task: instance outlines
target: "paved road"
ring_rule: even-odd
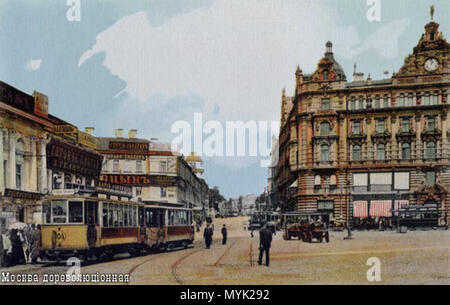
[[[243,218],[216,220],[216,233],[220,232],[221,223],[226,222],[229,228],[229,237],[227,245],[220,244],[220,236],[216,236],[211,249],[205,249],[200,233],[192,248],[163,253],[157,253],[145,256],[131,258],[126,255],[118,256],[112,261],[98,264],[94,263],[83,264],[81,273],[120,274],[129,274],[130,284],[307,284],[450,284],[450,231],[419,231],[400,234],[393,232],[354,232],[354,240],[343,241],[344,233],[332,233],[330,243],[306,243],[296,240],[284,241],[279,233],[275,236],[271,253],[271,266],[257,266],[258,233],[252,240],[248,231],[243,230]],[[9,269],[10,272],[26,272],[35,274],[64,273],[69,268],[63,263],[59,265],[19,266]],[[368,282],[366,274],[370,267],[366,261],[375,256],[381,263],[381,282]]]

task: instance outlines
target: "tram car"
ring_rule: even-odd
[[[94,255],[98,260],[111,259],[116,253],[128,253],[133,256],[138,255],[153,248],[161,248],[169,250],[177,246],[186,246],[194,241],[194,229],[192,223],[192,212],[188,209],[158,206],[149,206],[139,202],[113,200],[93,197],[74,196],[54,196],[46,198],[42,204],[42,211],[43,219],[41,227],[41,257],[54,260],[75,256],[88,259]]]
[[[187,248],[194,240],[193,212],[191,209],[153,205],[144,205],[145,225],[145,245],[150,249],[164,249],[169,251],[177,247],[183,247]]]

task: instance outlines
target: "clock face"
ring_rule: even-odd
[[[437,70],[439,65],[439,61],[435,58],[430,58],[426,60],[424,67],[428,72],[432,72]]]

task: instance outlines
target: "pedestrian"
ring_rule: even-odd
[[[36,230],[34,230],[32,238],[31,248],[30,259],[32,264],[36,264],[37,262],[38,256],[39,258],[41,239],[41,226],[39,225],[38,224]]]
[[[2,255],[2,258],[0,262],[0,267],[9,267],[10,265],[10,255],[12,251],[12,247],[10,239],[6,234],[6,230],[3,230],[2,234],[0,234],[1,238],[1,244],[0,246],[2,250],[1,257]]]
[[[203,236],[205,241],[206,249],[210,249],[210,248],[212,241],[213,232],[212,228],[211,228],[209,223],[207,223],[204,232]]]
[[[262,265],[262,260],[264,252],[265,253],[266,259],[266,266],[269,266],[270,258],[270,250],[272,238],[272,232],[268,229],[266,225],[264,225],[262,229],[259,231],[260,237],[259,256],[258,265]]]
[[[222,244],[225,245],[227,241],[227,229],[225,224],[223,224],[223,227],[221,232],[222,234]]]
[[[25,262],[25,258],[23,248],[23,243],[20,236],[19,232],[16,228],[11,230],[10,238],[12,246],[11,261],[11,265],[24,264]]]

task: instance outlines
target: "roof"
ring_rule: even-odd
[[[191,154],[189,156],[185,157],[186,162],[203,162],[201,158],[198,156],[196,156],[194,152],[191,152]]]

